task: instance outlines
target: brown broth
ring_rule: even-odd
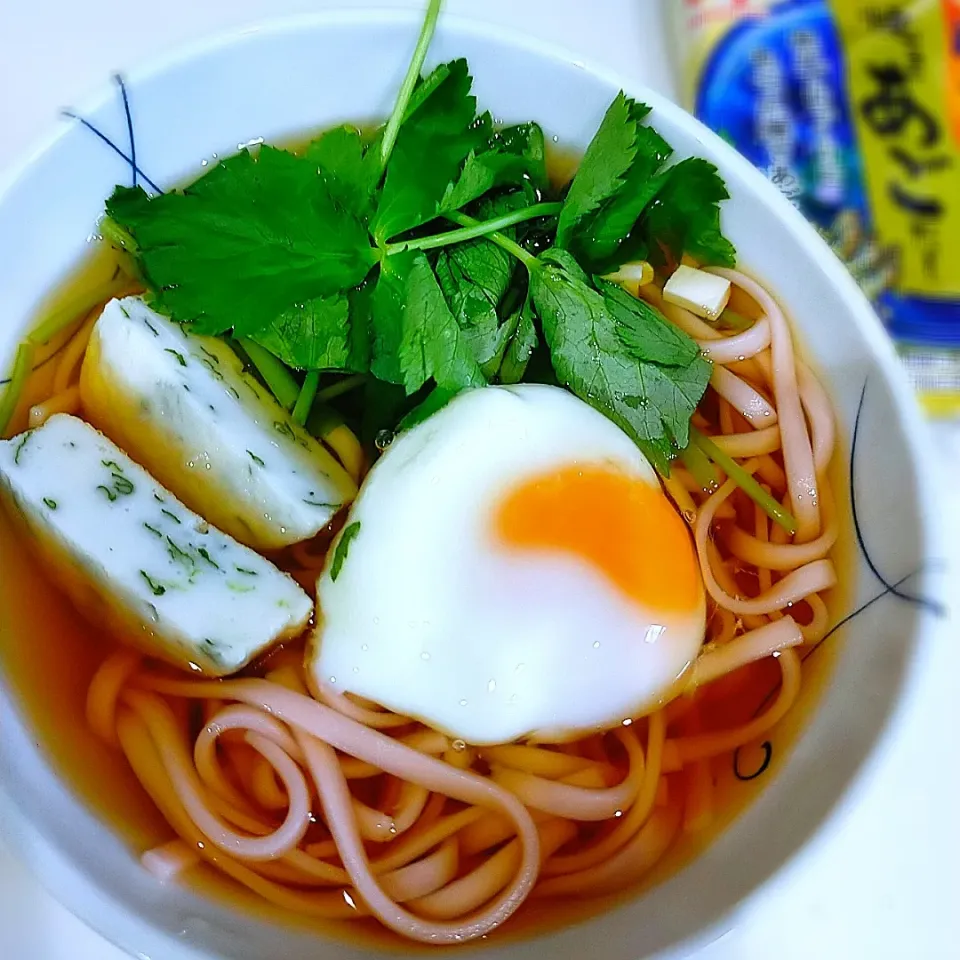
[[[84,622],[45,574],[0,508],[0,668],[29,725],[68,787],[137,853],[170,839],[173,833],[134,776],[121,752],[105,745],[89,730],[85,718],[86,693],[93,673],[116,644],[96,626]],[[639,884],[616,895],[587,900],[531,901],[487,941],[503,942],[562,927],[593,917],[663,881],[695,858],[746,809],[788,757],[829,680],[839,644],[836,637],[802,669],[804,681],[796,704],[766,738],[776,747],[769,770],[755,779],[737,779],[730,754],[713,760],[714,816],[709,828],[697,834],[682,834],[667,854]],[[272,905],[203,864],[183,877],[183,882],[197,892],[271,922],[388,949],[403,950],[409,945],[373,921],[335,922],[294,916]],[[116,255],[98,245],[84,264],[49,300],[42,315],[82,300],[116,270]],[[57,363],[56,354],[81,321],[81,317],[41,351],[9,433],[24,429],[29,405],[48,394]],[[764,662],[739,674],[741,715],[715,718],[731,724],[745,721],[776,685],[780,674],[773,662]],[[853,537],[847,521],[832,556],[846,585],[853,567]],[[551,169],[555,183],[564,181],[575,168],[575,155],[556,150]],[[844,490],[847,467],[840,443],[830,472],[835,492]],[[847,589],[836,589],[828,599],[832,622],[849,609]],[[741,751],[741,770],[753,772],[764,758],[758,746]]]

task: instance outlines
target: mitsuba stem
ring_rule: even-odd
[[[293,409],[300,394],[300,387],[286,366],[277,357],[257,343],[247,338],[237,338],[240,345],[278,402],[288,411]]]
[[[292,416],[295,422],[302,426],[306,424],[309,415],[319,386],[320,375],[319,371],[309,371],[305,377],[293,410]]]
[[[34,354],[36,349],[35,344],[28,340],[23,342],[18,346],[10,379],[3,392],[0,396],[0,437],[4,436],[9,423],[15,412],[25,384],[31,372]]]
[[[324,401],[328,401],[346,393],[362,385],[367,379],[367,374],[357,374],[340,380],[321,390],[317,394],[317,399]]]
[[[497,239],[490,235],[517,224],[537,218],[554,216],[558,214],[563,204],[559,202],[548,202],[534,205],[485,221],[479,221],[460,213],[443,214],[446,218],[465,225],[461,229],[422,238],[388,244],[385,251],[388,255],[405,251],[423,251],[441,248],[486,236],[499,243]],[[522,250],[519,245],[515,245],[517,250]],[[501,237],[509,243],[509,238]],[[509,251],[517,255],[513,248]]]
[[[409,68],[398,93],[394,108],[384,130],[380,150],[380,165],[381,177],[385,170],[394,147],[409,104],[421,72],[436,26],[443,0],[430,0],[425,18]]]
[[[770,494],[760,485],[756,479],[710,439],[691,425],[690,432],[690,442],[695,445],[732,480],[775,522],[792,535],[798,530],[795,518]]]
[[[538,264],[537,258],[531,254],[516,242],[499,231],[482,234],[488,239],[519,260],[530,270],[536,268]],[[482,222],[461,212],[443,214],[449,220],[467,227],[474,227],[483,226]],[[539,206],[559,206],[552,204],[544,204]]]

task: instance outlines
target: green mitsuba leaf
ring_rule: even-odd
[[[451,313],[427,258],[423,253],[415,256],[407,278],[407,305],[403,315],[402,332],[399,354],[405,388],[410,395],[432,377],[440,388],[456,389],[487,384],[478,363],[462,330]]]
[[[537,190],[545,190],[549,183],[547,168],[545,136],[540,125],[534,122],[529,122],[500,128],[494,133],[492,144],[505,153],[516,154],[524,158],[526,169],[526,173],[530,181]]]
[[[515,296],[506,296],[517,283],[521,269],[515,258],[492,241],[482,238],[446,248],[438,255],[435,267],[437,278],[451,311],[464,334],[467,343],[488,381],[497,377],[510,343],[517,334],[519,318]],[[519,190],[479,204],[479,216],[484,219],[492,218],[527,205],[526,191]],[[509,229],[503,232],[509,239],[515,239],[515,230]]]
[[[457,246],[441,252],[436,264],[436,276],[451,312],[461,329],[466,344],[480,366],[489,362],[496,354],[500,322],[498,306],[507,290],[515,268],[515,261],[489,241],[481,240]]]
[[[621,94],[614,101],[589,146],[569,190],[559,221],[556,246],[573,250],[580,264],[593,272],[608,272],[631,260],[646,258],[657,264],[677,264],[685,253],[706,264],[731,265],[735,258],[733,248],[720,229],[720,203],[728,195],[715,167],[701,159],[684,160],[664,170],[673,149],[646,121],[650,108]]]
[[[470,93],[472,82],[464,59],[451,62],[447,74],[402,126],[388,165],[378,208],[373,223],[373,231],[379,242],[383,243],[436,217],[448,186],[455,180],[466,157],[482,142],[483,132],[475,126],[476,100]]]
[[[608,311],[617,324],[617,332],[622,342],[637,359],[666,366],[687,366],[695,360],[699,352],[696,342],[672,324],[655,308],[645,301],[633,296],[617,285],[601,278],[594,278],[595,286],[603,296]]]
[[[651,261],[657,264],[666,263],[668,256],[676,265],[685,252],[704,264],[731,267],[736,263],[735,249],[722,233],[720,225],[720,203],[730,196],[715,166],[701,158],[689,158],[667,169],[654,201],[645,212],[640,223],[640,228],[647,241]]]
[[[589,215],[579,227],[574,248],[581,262],[598,267],[613,263],[619,266],[617,255],[625,239],[629,237],[642,212],[655,198],[663,182],[655,174],[672,152],[670,147],[652,127],[640,125],[639,120],[634,120],[636,153],[632,164],[619,190]]]
[[[535,324],[533,308],[528,297],[521,307],[506,324],[512,331],[509,341],[504,352],[497,376],[498,381],[503,384],[515,384],[523,380],[533,353],[538,344],[538,336]]]
[[[320,175],[331,195],[342,207],[362,219],[371,213],[379,170],[376,152],[365,147],[361,133],[357,128],[343,125],[324,132],[306,147],[305,156],[308,161],[316,164]]]
[[[412,394],[432,378],[441,387],[452,389],[484,385],[486,381],[464,334],[449,308],[428,259],[423,253],[405,252],[392,257],[384,264],[373,298],[374,357],[371,369],[379,378],[403,385],[408,394]]]
[[[556,241],[557,247],[564,248],[570,245],[575,230],[584,219],[617,194],[623,186],[637,153],[637,131],[640,119],[649,108],[638,105],[621,91],[608,109],[595,136],[589,145],[568,192],[559,220]]]
[[[364,372],[369,366],[368,336],[362,320],[356,328],[351,317],[350,300],[345,294],[337,294],[331,297],[315,298],[290,308],[278,316],[271,325],[254,335],[255,340],[289,366],[300,369],[352,372]]]
[[[689,419],[706,388],[712,365],[697,353],[686,366],[665,366],[641,360],[621,336],[621,326],[603,294],[596,290],[569,251],[551,250],[541,255],[538,268],[531,272],[531,292],[558,379],[572,391],[613,420],[639,443],[660,469],[667,472],[674,445],[683,448],[689,440]]]
[[[496,188],[509,185],[518,185],[527,179],[538,189],[542,189],[546,184],[545,147],[542,130],[535,124],[524,124],[505,128],[492,134],[484,147],[469,154],[457,179],[449,185],[441,203],[441,212],[458,210]],[[484,127],[490,125],[486,114],[482,122]]]
[[[415,254],[409,251],[400,253],[385,259],[381,266],[379,276],[370,298],[372,343],[371,360],[371,371],[377,379],[396,385],[403,384],[404,380],[399,354],[403,330],[403,316],[405,309],[407,293],[407,281]]]
[[[195,324],[198,332],[219,333],[233,328],[239,336],[258,332],[295,303],[338,293],[360,284],[377,258],[361,221],[336,204],[314,163],[281,150],[263,146],[256,158],[246,151],[225,160],[185,190],[150,198],[140,189],[118,188],[107,203],[107,214],[134,237],[144,278],[153,291],[155,307],[175,320]]]
[[[453,60],[428,73],[369,144],[356,128],[339,126],[314,139],[300,156],[267,146],[226,159],[187,189],[150,199],[141,189],[118,188],[106,206],[117,237],[131,252],[157,309],[205,334],[231,331],[253,350],[257,343],[285,365],[299,370],[371,373],[353,399],[338,400],[331,414],[359,424],[366,440],[379,430],[421,422],[462,390],[489,383],[540,382],[566,386],[623,427],[664,473],[674,453],[688,444],[691,417],[713,369],[692,341],[649,304],[596,276],[638,256],[672,268],[685,253],[707,264],[733,264],[735,251],[720,230],[720,205],[728,194],[714,166],[701,159],[683,160],[668,167],[672,149],[647,122],[649,109],[620,93],[610,105],[555,218],[538,218],[480,239],[449,246],[450,226],[423,228],[438,217],[476,228],[475,214],[485,221],[540,200],[549,189],[543,131],[534,123],[495,129],[489,113],[478,115],[465,60]]]

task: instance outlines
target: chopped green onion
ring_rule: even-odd
[[[0,399],[0,436],[4,435],[15,412],[24,387],[33,367],[33,361],[36,345],[30,341],[24,341],[18,346],[10,379]]]
[[[797,524],[795,519],[773,496],[763,489],[756,479],[710,439],[691,426],[691,445],[695,445],[750,497],[774,521],[792,535],[797,532]]]
[[[320,371],[309,371],[306,375],[300,390],[292,415],[295,422],[302,426],[306,423],[319,387]]]
[[[316,396],[319,401],[328,401],[344,394],[360,386],[365,382],[367,378],[365,374],[358,374],[341,379],[333,384],[318,391]]]
[[[691,442],[687,447],[680,451],[679,457],[684,465],[701,489],[708,492],[716,490],[718,486],[718,478],[713,464],[704,451]]]
[[[286,366],[273,354],[249,338],[239,338],[239,342],[247,356],[279,403],[288,411],[294,408],[300,393],[300,387]]]

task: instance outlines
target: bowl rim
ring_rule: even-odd
[[[785,230],[807,249],[847,307],[904,422],[905,450],[914,462],[935,462],[932,437],[892,341],[862,290],[809,221],[754,165],[678,103],[641,82],[579,54],[566,45],[520,33],[509,25],[443,12],[437,31],[467,35],[577,69],[648,103],[656,113],[689,130],[712,159],[718,157],[746,181],[747,190],[775,211]],[[180,941],[146,917],[113,900],[109,893],[68,859],[9,795],[0,779],[0,831],[18,859],[47,892],[105,940],[133,956],[145,956],[129,936],[150,936],[154,949],[179,960],[220,960],[225,955],[203,952]],[[649,960],[674,960],[697,953],[731,929],[733,919],[756,903],[760,897],[812,859],[840,827],[871,777],[918,687],[931,651],[933,635],[946,627],[929,617],[918,618],[894,697],[865,754],[851,770],[844,786],[805,839],[737,902],[722,910],[707,924],[649,956]],[[177,44],[121,75],[130,89],[256,35],[284,35],[296,30],[393,25],[403,29],[420,26],[421,13],[413,8],[371,7],[352,9],[346,7],[264,18]],[[956,553],[934,511],[942,481],[934,470],[917,470],[915,501],[922,524],[922,553],[925,558],[953,558]],[[34,869],[40,856],[79,877],[85,887],[83,899],[89,901],[91,893],[125,916],[128,936],[103,926],[86,910],[76,912],[50,873]],[[68,134],[77,120],[62,115],[49,131],[35,139],[21,156],[0,173],[0,214],[8,196],[33,166]],[[100,81],[75,109],[80,116],[93,115],[117,94],[108,81]],[[924,573],[924,592],[937,604],[947,600],[947,576],[933,581]],[[534,936],[519,941],[527,945],[541,938]],[[339,940],[318,936],[334,946]]]

